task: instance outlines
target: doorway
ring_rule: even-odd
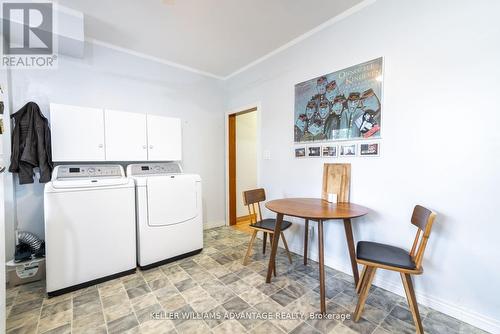
[[[250,217],[247,209],[243,202],[242,192],[246,190],[254,189],[258,187],[257,155],[258,147],[258,111],[256,106],[239,112],[228,114],[227,118],[228,136],[227,155],[228,153],[228,220],[230,226],[240,227],[243,231],[250,221]]]

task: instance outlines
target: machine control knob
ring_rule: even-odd
[[[94,174],[95,173],[95,169],[93,168],[89,168],[88,171],[89,174]]]
[[[154,168],[153,168],[155,172],[159,172],[160,170],[160,166],[154,166]]]

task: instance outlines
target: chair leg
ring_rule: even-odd
[[[253,245],[257,232],[258,231],[254,230],[249,243],[248,247],[243,263],[243,265],[246,265],[248,262],[249,256],[250,256]]]
[[[423,334],[424,332],[419,312],[415,294],[412,281],[411,275],[407,273],[400,273],[403,284],[407,298],[409,307],[413,317],[415,327],[418,334]]]
[[[374,277],[376,269],[375,267],[368,266],[365,273],[365,278],[358,298],[358,302],[355,311],[354,316],[354,320],[355,322],[359,320],[361,316],[366,300],[368,296],[372,281]]]
[[[365,265],[362,270],[361,276],[356,287],[356,291],[358,295],[359,294],[361,290],[361,288],[363,284],[363,279],[364,281],[367,266]]]
[[[267,239],[267,232],[263,232],[263,254],[265,254]]]
[[[284,246],[286,250],[290,264],[292,264],[292,260],[290,252],[283,232],[281,232],[281,236],[283,241]]]

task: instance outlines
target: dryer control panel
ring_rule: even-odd
[[[53,179],[59,180],[64,179],[87,178],[117,177],[125,177],[122,166],[118,165],[61,165],[57,166],[53,173]]]
[[[146,163],[142,164],[133,164],[127,166],[127,176],[145,176],[149,175],[176,174],[182,173],[181,166],[177,163]]]

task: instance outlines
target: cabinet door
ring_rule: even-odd
[[[182,153],[182,145],[181,120],[177,118],[173,118],[154,115],[147,115],[147,122],[148,144],[148,160],[153,161],[180,161]]]
[[[104,136],[104,117],[102,109],[56,104],[50,104],[50,120],[51,134],[52,156],[53,161],[105,161]]]
[[[146,123],[146,115],[144,114],[118,111],[114,110],[105,110],[105,133],[106,161],[142,161],[147,160],[147,146]]]

